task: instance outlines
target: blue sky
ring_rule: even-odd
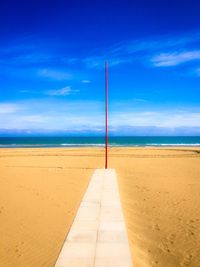
[[[135,135],[139,134],[148,135],[160,134],[165,135],[200,135],[200,20],[199,16],[200,4],[198,0],[184,1],[172,0],[154,1],[141,0],[131,1],[126,0],[114,1],[75,1],[19,1],[1,1],[0,18],[0,117],[0,133],[6,134],[19,132],[28,134],[41,133],[90,134],[101,135],[104,130],[104,61],[109,60],[109,111],[110,133],[114,135]]]

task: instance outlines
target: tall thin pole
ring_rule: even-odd
[[[105,169],[109,168],[108,167],[108,63],[106,60],[105,65]]]

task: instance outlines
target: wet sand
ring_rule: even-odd
[[[84,191],[95,168],[102,168],[104,163],[103,149],[54,149],[0,149],[0,266],[4,267],[36,267],[49,267],[53,266],[63,242],[72,222]],[[200,258],[199,248],[200,238],[200,148],[194,148],[147,148],[111,148],[109,166],[117,170],[120,191],[134,265],[135,267],[152,266],[170,267],[175,266],[199,266]]]

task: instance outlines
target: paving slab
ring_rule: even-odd
[[[89,184],[85,194],[81,202],[73,223],[56,262],[55,267],[133,267],[129,246],[126,227],[122,210],[119,193],[115,169],[96,169]]]

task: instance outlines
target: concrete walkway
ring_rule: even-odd
[[[75,218],[60,254],[54,267],[133,267],[130,254],[126,228],[122,211],[119,195],[116,175],[115,170],[111,169],[106,170],[102,169],[96,169],[92,177],[87,190],[83,198]]]

